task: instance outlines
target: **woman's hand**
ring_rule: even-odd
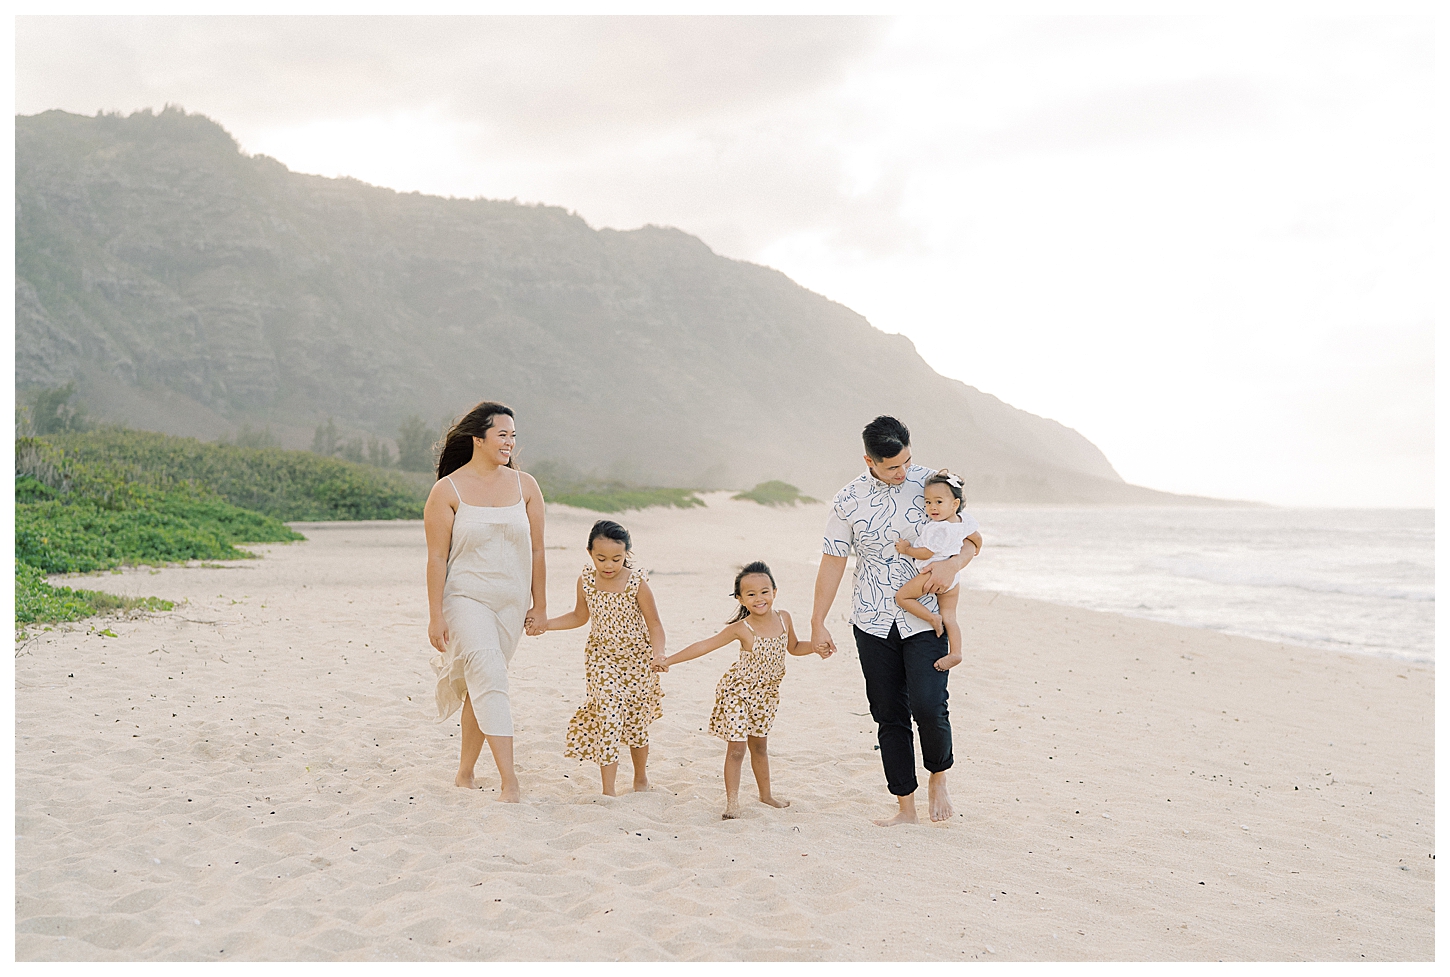
[[[428,635],[430,643],[440,653],[447,653],[447,645],[450,635],[446,623],[440,618],[430,617],[428,628]]]

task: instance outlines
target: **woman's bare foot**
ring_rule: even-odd
[[[954,811],[948,795],[946,779],[946,771],[930,774],[928,790],[929,798],[929,817],[934,822],[944,821],[953,817]]]
[[[929,620],[937,636],[941,636],[944,632],[944,624],[942,616],[936,613],[929,614]]]
[[[647,778],[642,779],[636,778],[633,782],[632,787],[635,792],[645,792],[653,790],[652,785],[648,782]]]
[[[915,824],[919,823],[914,800],[914,794],[898,797],[899,811],[894,817],[880,819],[873,819],[873,823],[878,826],[888,827],[906,824]]]
[[[768,795],[760,798],[761,803],[765,804],[774,808],[781,809],[789,807],[791,802],[788,800],[780,800]]]
[[[934,668],[939,671],[946,671],[958,664],[964,659],[960,652],[950,653],[934,662]]]

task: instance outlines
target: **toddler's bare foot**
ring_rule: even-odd
[[[455,786],[467,789],[481,789],[481,785],[477,783],[472,775],[465,775],[460,773],[455,778]]]
[[[956,653],[950,653],[934,662],[934,668],[940,671],[946,671],[958,664],[963,660],[962,654],[958,652]]]
[[[944,632],[944,623],[940,614],[932,613],[929,620],[937,636],[941,636]]]
[[[780,809],[789,807],[791,802],[788,800],[781,800],[777,799],[772,796],[762,796],[760,799],[761,803],[765,804],[774,808]]]

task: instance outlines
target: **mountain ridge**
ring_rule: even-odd
[[[893,413],[910,425],[917,459],[964,472],[973,501],[1172,503],[1203,501],[1125,484],[1100,450],[1076,432],[930,369],[906,336],[883,333],[849,308],[801,287],[777,269],[718,256],[706,243],[676,228],[594,229],[580,216],[548,205],[403,193],[353,180],[294,173],[270,157],[245,155],[224,128],[208,118],[171,109],[89,117],[56,111],[16,118],[16,388],[76,382],[93,414],[175,434],[217,437],[242,424],[271,425],[298,448],[324,418],[335,415],[344,431],[390,436],[404,416],[453,417],[481,398],[501,400],[518,411],[522,462],[550,460],[619,480],[704,488],[739,488],[777,477],[824,496],[861,470],[859,428],[876,413]]]

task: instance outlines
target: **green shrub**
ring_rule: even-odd
[[[109,611],[137,609],[152,611],[173,609],[173,602],[154,597],[129,598],[92,591],[53,586],[46,581],[45,574],[39,569],[15,559],[15,617],[17,625],[71,621]]]
[[[128,486],[145,485],[162,488],[188,482],[205,488],[235,506],[286,521],[420,519],[425,496],[412,481],[390,472],[302,451],[208,443],[149,432],[109,429],[103,431],[59,435],[48,439],[58,450],[64,464],[106,474],[111,483],[95,477],[85,486],[76,485],[102,504],[110,504],[105,495],[130,492]]]
[[[758,484],[751,490],[733,495],[733,499],[750,501],[769,506],[784,506],[802,503],[813,503],[820,501],[802,494],[795,486],[778,480],[772,480]]]
[[[620,488],[586,492],[573,492],[555,495],[545,494],[545,501],[608,513],[659,506],[686,508],[706,505],[692,490],[663,488]]]

